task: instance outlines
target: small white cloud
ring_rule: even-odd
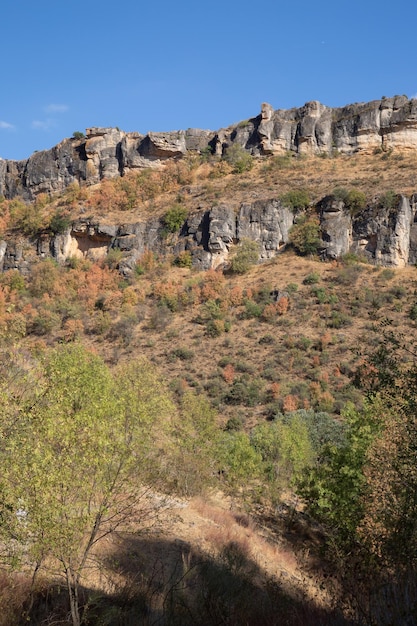
[[[48,113],[64,113],[68,111],[69,110],[69,106],[65,104],[60,104],[52,103],[44,107],[44,111]]]
[[[32,128],[37,130],[48,131],[53,127],[55,126],[55,121],[51,119],[48,119],[44,120],[34,120],[32,123]]]
[[[15,128],[14,125],[11,124],[7,122],[3,121],[0,120],[0,129],[11,130]]]

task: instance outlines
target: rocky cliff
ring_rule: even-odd
[[[50,150],[34,153],[29,159],[21,161],[0,160],[0,194],[9,199],[17,195],[27,199],[32,199],[42,192],[51,193],[62,190],[73,182],[90,185],[98,182],[102,179],[116,177],[138,168],[158,167],[168,159],[181,157],[189,151],[201,152],[206,149],[221,156],[229,145],[237,143],[255,155],[265,155],[289,151],[296,153],[329,154],[336,150],[346,154],[378,148],[387,149],[394,147],[417,149],[417,101],[402,95],[366,103],[349,105],[342,108],[331,108],[314,101],[290,110],[275,110],[268,104],[262,104],[260,115],[227,128],[216,131],[193,129],[175,132],[142,134],[125,132],[112,128],[93,128],[87,129],[85,138],[66,139]]]
[[[62,263],[71,258],[103,259],[113,248],[122,252],[119,268],[123,274],[129,274],[145,250],[150,250],[160,255],[177,255],[185,251],[189,251],[193,266],[200,269],[227,267],[230,253],[238,242],[248,239],[258,242],[260,261],[276,256],[284,249],[289,241],[290,228],[301,217],[283,205],[278,198],[241,203],[237,213],[233,207],[225,203],[214,205],[208,210],[196,211],[185,220],[178,232],[167,236],[162,221],[156,217],[143,221],[128,224],[100,223],[85,219],[79,219],[70,226],[65,233],[53,236],[45,233],[32,239],[15,239],[0,242],[0,271],[15,269],[25,273],[33,261],[40,258],[53,258]],[[355,253],[375,264],[398,267],[417,263],[417,194],[410,197],[398,196],[392,206],[386,208],[375,203],[354,216],[341,200],[328,196],[318,204],[319,223],[322,241],[319,251],[323,259],[335,259],[349,253]]]
[[[350,153],[395,147],[417,150],[417,100],[399,96],[333,110],[317,102],[310,102],[300,109],[276,110],[266,103],[257,117],[216,132],[191,129],[177,132],[138,134],[111,128],[87,128],[86,136],[66,139],[50,150],[34,153],[27,161],[0,160],[0,194],[9,199],[18,195],[29,202],[41,193],[51,194],[63,191],[69,184],[93,185],[106,178],[114,178],[140,168],[161,168],[167,160],[180,158],[188,152],[208,152],[220,155],[234,143],[259,156],[284,152],[320,154]],[[241,202],[238,207],[222,202],[191,212],[178,233],[167,236],[160,218],[154,217],[127,224],[98,222],[90,219],[78,219],[62,234],[54,236],[45,232],[31,239],[13,237],[0,242],[0,270],[16,268],[25,273],[34,259],[51,257],[62,263],[70,257],[102,258],[113,248],[122,252],[120,271],[129,273],[145,250],[176,255],[188,250],[194,266],[203,269],[227,265],[230,252],[236,243],[248,239],[258,241],[261,261],[280,253],[289,241],[290,229],[300,216],[285,206],[279,197]],[[397,197],[389,207],[374,201],[356,214],[341,199],[328,195],[317,204],[321,241],[320,253],[323,258],[338,258],[348,253],[357,253],[378,264],[400,266],[417,262],[417,195]]]

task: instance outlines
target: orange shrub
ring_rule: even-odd
[[[295,411],[297,410],[299,405],[298,400],[295,396],[294,396],[290,394],[283,398],[282,408],[284,412],[290,412]]]
[[[243,302],[243,291],[241,287],[237,285],[231,288],[228,294],[228,300],[230,304],[234,306],[238,306],[242,304]]]
[[[288,311],[289,307],[289,298],[285,296],[284,296],[280,298],[276,304],[276,307],[278,315],[283,315]]]
[[[233,383],[236,374],[235,369],[233,365],[229,363],[225,367],[222,374],[224,379],[226,383],[231,384]]]
[[[270,391],[271,395],[274,400],[276,400],[279,398],[280,390],[280,385],[278,382],[274,382],[271,384]]]

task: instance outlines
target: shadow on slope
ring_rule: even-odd
[[[182,541],[149,540],[126,536],[120,539],[117,548],[107,560],[106,566],[118,581],[113,594],[103,595],[90,604],[86,618],[88,624],[105,624],[111,626],[132,626],[136,625],[205,626],[217,625],[240,626],[268,626],[289,625],[318,626],[323,625],[346,626],[350,623],[334,612],[329,613],[314,604],[299,593],[292,594],[290,581],[286,590],[275,581],[268,578],[237,543],[229,542],[216,557],[210,557]]]

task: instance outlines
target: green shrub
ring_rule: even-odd
[[[321,237],[319,221],[318,217],[315,215],[306,215],[301,216],[291,229],[289,235],[290,242],[298,253],[301,255],[312,255],[317,253],[321,245]]]
[[[192,257],[190,251],[186,250],[184,251],[179,253],[179,255],[174,259],[174,263],[177,267],[190,268],[192,267]]]
[[[85,134],[83,132],[79,131],[74,131],[73,134],[73,138],[77,140],[80,140],[85,138]]]
[[[12,291],[16,291],[20,293],[24,292],[26,288],[26,283],[24,277],[18,270],[12,269],[5,272],[1,275],[1,285],[7,285]]]
[[[299,188],[298,190],[292,190],[283,195],[280,199],[282,204],[286,207],[294,211],[305,210],[310,204],[310,197],[308,192]]]
[[[188,212],[186,208],[179,204],[175,204],[166,213],[163,218],[164,231],[167,233],[174,233],[178,231],[181,227],[187,218]]]
[[[50,221],[49,228],[54,234],[61,234],[65,232],[69,227],[71,223],[70,217],[61,211],[56,211],[52,217]]]
[[[410,319],[414,320],[412,321],[417,321],[417,303],[416,303],[414,304],[413,304],[410,310],[409,315]]]
[[[252,300],[246,300],[244,304],[245,308],[244,312],[240,315],[244,319],[249,319],[253,317],[257,318],[261,317],[263,311],[263,307],[257,303]]]
[[[29,237],[33,236],[39,233],[43,226],[41,213],[38,206],[29,203],[27,204],[17,199],[13,199],[10,204],[10,215],[12,228],[20,231],[25,235]]]
[[[109,268],[113,269],[117,269],[121,260],[122,260],[123,256],[123,251],[118,248],[111,248],[108,252],[104,262]]]
[[[192,360],[195,356],[193,351],[185,347],[178,347],[171,351],[171,356],[173,361],[174,360],[178,359],[183,361]]]
[[[243,147],[236,143],[228,147],[225,152],[224,156],[224,160],[232,166],[234,173],[242,173],[250,170],[253,166],[253,158],[250,153],[246,151]]]
[[[395,209],[398,204],[398,195],[395,191],[391,190],[390,190],[382,194],[379,198],[379,204],[383,209],[390,210]]]
[[[232,257],[230,263],[230,271],[237,274],[242,274],[248,271],[250,267],[258,262],[259,258],[259,244],[255,241],[248,239],[242,239],[237,248],[236,253]]]
[[[345,206],[350,212],[353,216],[354,215],[362,210],[366,207],[366,197],[364,193],[356,189],[347,190],[346,188],[335,188],[332,194],[335,199],[341,200],[344,202]]]
[[[320,274],[316,273],[318,272],[314,272],[309,274],[303,279],[303,284],[307,285],[311,285],[316,284],[320,281]]]
[[[298,284],[296,283],[290,283],[288,284],[287,284],[284,290],[285,292],[286,290],[289,294],[293,294],[297,292],[298,290]]]

